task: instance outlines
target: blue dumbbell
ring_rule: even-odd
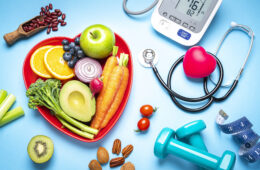
[[[198,120],[191,122],[183,126],[176,130],[176,134],[177,138],[181,140],[183,139],[187,141],[187,142],[193,146],[203,150],[206,151],[207,151],[206,145],[205,145],[203,140],[200,135],[200,132],[206,128],[206,125],[203,120]]]
[[[166,157],[168,153],[169,154],[172,154],[182,158],[191,162],[201,167],[209,169],[218,170],[232,170],[234,166],[236,158],[236,156],[233,152],[229,151],[225,151],[222,156],[223,157],[218,157],[214,155],[202,150],[174,139],[175,133],[174,131],[169,128],[164,128],[160,133],[156,140],[154,148],[154,153],[157,157],[162,158]]]

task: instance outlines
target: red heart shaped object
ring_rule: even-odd
[[[187,76],[193,78],[203,78],[208,76],[215,70],[216,66],[216,60],[212,55],[207,53],[203,47],[199,46],[193,46],[195,47],[191,47],[186,53],[183,60],[183,68],[186,75]]]
[[[80,136],[63,127],[62,125],[55,116],[50,113],[50,110],[44,107],[38,107],[38,110],[40,113],[49,123],[62,132],[74,138],[84,142],[95,142],[103,138],[113,127],[121,116],[129,98],[132,85],[133,73],[133,69],[131,53],[129,48],[125,41],[118,35],[115,33],[116,44],[115,45],[119,47],[118,54],[123,53],[129,54],[129,60],[128,64],[129,74],[129,79],[128,83],[127,88],[122,101],[117,111],[108,124],[104,129],[100,130],[97,136],[96,135],[94,139],[88,139]],[[26,89],[40,77],[33,72],[30,66],[30,59],[32,54],[40,47],[47,45],[61,45],[62,40],[65,39],[69,40],[69,42],[74,41],[76,37],[80,36],[80,34],[75,37],[75,38],[61,37],[55,37],[49,38],[40,42],[33,47],[29,52],[26,57],[24,61],[23,70],[23,76]],[[106,60],[100,60],[101,64],[104,65],[105,61]]]

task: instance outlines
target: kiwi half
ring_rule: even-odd
[[[49,137],[42,135],[36,135],[38,136],[34,136],[30,141],[27,147],[27,149],[30,159],[36,163],[42,163],[46,162],[52,157],[54,150],[54,145],[52,141]]]

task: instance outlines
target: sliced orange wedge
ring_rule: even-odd
[[[67,63],[63,58],[64,51],[62,46],[55,46],[51,48],[45,53],[44,62],[47,69],[52,75],[54,77],[57,79],[62,80],[70,79],[70,78],[74,77],[74,73],[73,69],[70,68]]]
[[[45,66],[44,61],[45,54],[49,49],[53,47],[54,46],[45,46],[38,48],[32,55],[30,61],[30,65],[34,73],[41,77],[46,78],[52,78],[52,76]]]

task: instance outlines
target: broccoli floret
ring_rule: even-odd
[[[38,79],[35,83],[31,84],[27,91],[26,90],[26,95],[29,99],[28,106],[32,109],[37,109],[38,106],[43,106],[51,110],[59,120],[63,119],[64,120],[68,122],[67,124],[66,122],[66,127],[69,127],[69,123],[80,129],[83,131],[88,132],[93,134],[97,134],[99,130],[91,128],[88,126],[70,117],[65,113],[63,111],[59,103],[59,99],[60,91],[62,85],[60,80],[54,79],[48,79],[45,81],[41,80],[43,79]],[[87,135],[83,133],[77,133],[79,132],[72,128],[74,127],[70,127],[71,131],[73,129],[74,132],[82,136],[84,136],[81,134]],[[64,124],[64,121],[60,122]]]

